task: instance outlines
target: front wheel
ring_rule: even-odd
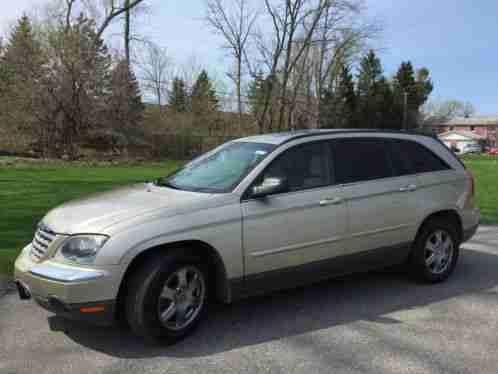
[[[417,237],[414,244],[412,260],[411,266],[414,274],[417,279],[424,282],[433,283],[441,282],[447,279],[451,274],[456,266],[459,254],[459,242],[456,228],[451,223],[441,220],[433,220],[424,225]]]
[[[145,262],[132,277],[126,300],[126,312],[127,318],[133,332],[149,341],[156,343],[172,344],[190,334],[199,323],[205,312],[207,301],[207,270],[195,257],[179,254],[172,254],[159,257],[154,257]]]

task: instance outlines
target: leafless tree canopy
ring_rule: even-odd
[[[3,118],[10,118],[9,123],[24,123],[17,128],[37,128],[36,135],[46,147],[49,137],[60,136],[64,152],[75,153],[72,145],[102,124],[115,131],[119,123],[132,116],[136,126],[151,132],[163,127],[171,131],[207,131],[211,133],[223,128],[223,134],[242,135],[257,131],[261,132],[319,126],[325,90],[338,85],[343,66],[353,66],[381,31],[378,23],[366,21],[363,0],[205,0],[204,26],[221,38],[220,46],[233,61],[223,75],[215,72],[199,57],[175,56],[175,61],[184,61],[175,67],[166,49],[139,35],[140,29],[136,27],[137,15],[152,4],[144,0],[46,0],[47,5],[39,9],[33,18],[33,43],[40,50],[38,67],[19,89],[2,102],[2,108],[16,97],[30,98],[18,101],[17,111],[10,110]],[[168,102],[173,81],[183,88],[180,96],[187,96],[190,109],[173,113]],[[145,116],[141,115],[135,73],[146,102]],[[119,32],[119,48],[107,49],[115,35],[105,31]],[[0,76],[0,95],[12,86]],[[214,103],[207,117],[198,103],[205,103]],[[3,55],[8,54],[0,50],[0,74]],[[131,48],[130,42],[139,40],[135,48]],[[168,40],[166,35],[161,43],[167,47]],[[134,97],[129,101],[124,100],[127,93]],[[258,91],[258,98],[253,98],[253,88]],[[197,102],[194,114],[192,102]],[[119,22],[119,28],[110,26]],[[35,61],[32,57],[24,61]]]
[[[169,85],[172,78],[172,63],[171,59],[168,55],[166,48],[157,45],[153,43],[147,43],[137,58],[137,66],[144,90],[155,98],[158,108],[160,114],[162,111],[162,107],[166,98]]]
[[[234,0],[230,1],[216,0],[206,0],[207,11],[206,20],[212,30],[222,36],[226,48],[235,61],[235,73],[227,73],[236,86],[237,104],[237,108],[239,115],[239,125],[241,127],[243,110],[242,95],[242,82],[244,57],[247,53],[246,48],[253,29],[258,16],[258,12],[250,7],[250,1],[246,0]]]

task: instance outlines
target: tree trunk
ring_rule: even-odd
[[[242,121],[243,123],[242,106],[242,99],[241,94],[242,96],[241,87],[242,65],[242,56],[240,56],[237,61],[237,71],[236,84],[238,113],[239,115],[239,129],[241,136],[243,132],[243,126]]]
[[[131,19],[129,5],[130,7],[130,0],[125,0],[125,7],[129,8],[125,11],[125,24],[124,37],[125,55],[126,61],[129,67],[130,65],[131,60],[130,53],[130,21]]]

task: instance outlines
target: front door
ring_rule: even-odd
[[[280,283],[290,281],[301,282],[298,278],[307,264],[319,263],[324,260],[339,256],[344,253],[344,240],[347,233],[348,213],[341,188],[335,184],[332,175],[330,147],[327,141],[305,143],[288,149],[275,158],[256,180],[254,184],[260,183],[266,178],[284,178],[288,183],[288,190],[262,198],[249,198],[242,202],[243,230],[243,241],[245,260],[246,279],[255,281],[247,285],[252,288],[280,288]]]

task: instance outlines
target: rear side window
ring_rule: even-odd
[[[447,170],[452,168],[448,164],[426,147],[416,142],[404,140],[393,140],[392,153],[393,164],[397,175],[403,175],[410,174],[431,172]]]
[[[407,175],[416,174],[416,172],[409,158],[404,154],[401,142],[393,140],[389,142],[390,146],[390,154],[393,168],[394,176],[403,176]]]
[[[348,140],[335,141],[333,149],[336,173],[336,179],[337,183],[342,184],[352,183],[385,178],[393,176],[391,164],[387,152],[386,142],[382,140],[370,139],[346,139]]]

